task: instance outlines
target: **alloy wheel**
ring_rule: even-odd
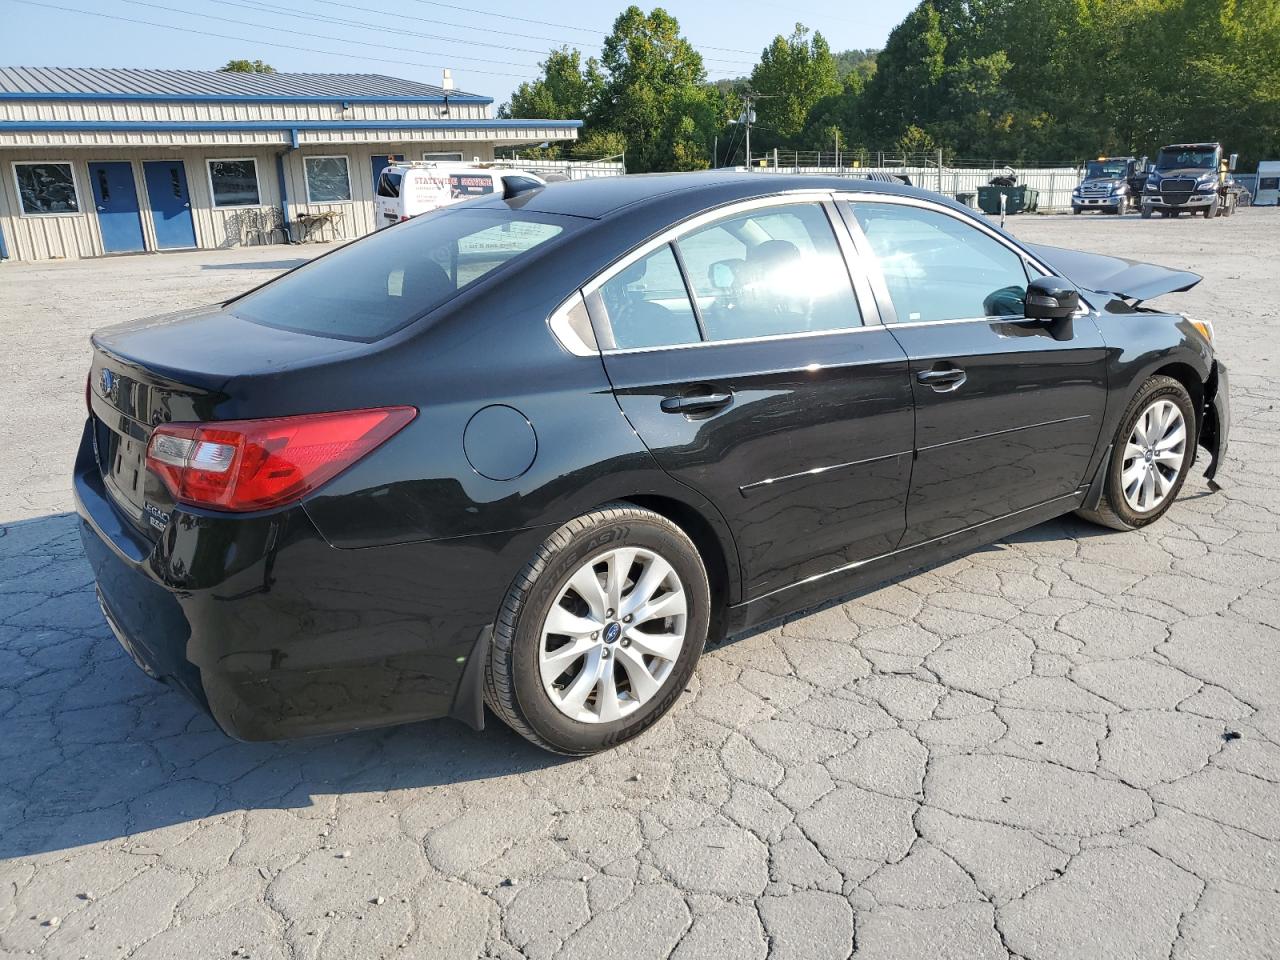
[[[583,723],[608,723],[633,714],[658,693],[672,673],[685,642],[688,608],[685,587],[671,565],[658,554],[645,548],[625,547],[605,552],[582,565],[562,587],[543,624],[539,653],[539,665],[543,690],[561,713]]]
[[[1127,505],[1136,512],[1148,513],[1161,505],[1174,487],[1187,455],[1187,426],[1181,409],[1169,399],[1159,399],[1147,407],[1138,417],[1125,445],[1121,470],[1121,484]]]

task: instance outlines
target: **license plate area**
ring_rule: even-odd
[[[136,525],[146,529],[145,494],[147,475],[145,463],[146,441],[111,430],[106,430],[106,451],[100,451],[104,485],[108,493],[116,504]]]

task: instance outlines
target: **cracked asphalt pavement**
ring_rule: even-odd
[[[1234,432],[1220,492],[1211,494],[1196,471],[1166,519],[1140,533],[1118,534],[1064,518],[855,598],[708,650],[683,702],[653,731],[609,754],[571,762],[539,752],[494,721],[480,734],[449,721],[285,744],[236,744],[178,694],[145,678],[122,652],[100,617],[72,518],[68,478],[80,426],[87,332],[110,321],[212,300],[255,284],[315,248],[271,248],[0,267],[5,405],[0,450],[0,957],[90,958],[661,957],[891,958],[1175,958],[1280,957],[1280,439],[1279,210],[1249,210],[1227,221],[1144,221],[1128,218],[1011,218],[1023,238],[1189,268],[1206,276],[1202,286],[1164,302],[1217,323],[1218,349],[1231,367]]]

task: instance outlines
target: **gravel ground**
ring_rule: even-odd
[[[263,280],[300,253],[280,248],[0,267],[6,417],[0,424],[0,848],[0,957],[590,957],[965,958],[1275,958],[1280,952],[1280,389],[1274,377],[1280,316],[1280,210],[1253,210],[1215,223],[1087,217],[1011,218],[1013,231],[1030,240],[1151,260],[1205,274],[1201,287],[1170,302],[1217,322],[1219,349],[1231,367],[1235,427],[1220,494],[1193,478],[1166,519],[1142,533],[1120,535],[1062,519],[860,597],[708,651],[685,699],[655,731],[604,756],[568,763],[536,751],[495,722],[482,734],[448,721],[308,742],[248,746],[226,740],[180,696],[148,680],[125,658],[101,621],[70,516],[69,471],[80,422],[86,333],[109,321],[215,299]]]

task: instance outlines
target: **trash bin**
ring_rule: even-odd
[[[1005,213],[1012,214],[1034,211],[1038,200],[1038,191],[1023,185],[1010,187],[998,186],[983,186],[978,188],[978,206],[981,211],[990,215],[999,215],[1001,211],[1000,206],[1000,199],[1002,195],[1006,198]]]
[[[961,204],[969,207],[973,207],[976,195],[974,192],[961,192],[955,194],[955,199]]]

